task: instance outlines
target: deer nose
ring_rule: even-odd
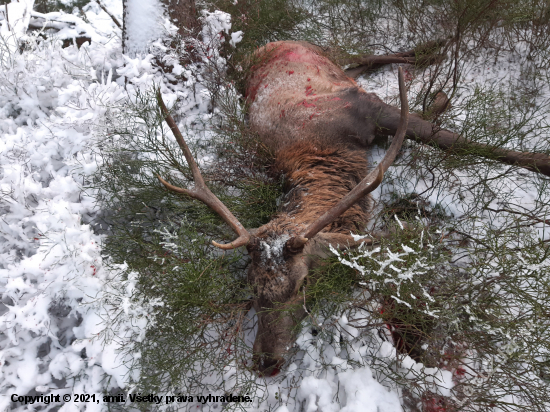
[[[261,376],[266,376],[273,377],[279,374],[282,366],[284,362],[284,358],[272,356],[264,353],[265,354],[254,354],[254,360],[255,364],[258,371]]]

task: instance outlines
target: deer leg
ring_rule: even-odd
[[[385,55],[367,55],[343,60],[340,63],[344,65],[354,65],[344,71],[348,77],[355,78],[367,71],[376,69],[388,64],[397,63],[402,63],[413,64],[419,66],[425,66],[440,62],[444,59],[444,54],[440,53],[442,48],[446,42],[442,39],[437,41],[429,42],[418,46],[414,49],[406,52],[397,53]]]
[[[437,147],[443,150],[451,150],[457,154],[475,154],[482,157],[499,161],[511,165],[515,165],[550,177],[550,156],[544,153],[522,152],[493,147],[484,144],[471,141],[456,133],[443,129],[432,123],[415,116],[411,116],[407,127],[406,138]],[[370,99],[364,102],[370,113],[366,116],[376,122],[379,132],[385,134],[395,134],[400,122],[400,109],[386,104],[381,101],[374,101]]]
[[[414,64],[416,60],[414,56],[406,56],[405,53],[397,53],[399,54],[387,55],[371,55],[362,57],[358,63],[353,67],[349,68],[344,71],[347,76],[352,78],[356,78],[368,70],[374,70],[388,64],[397,63],[401,63]]]

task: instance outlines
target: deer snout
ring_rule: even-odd
[[[301,309],[289,311],[282,310],[278,307],[258,313],[258,329],[253,348],[253,359],[255,367],[263,376],[274,376],[278,374],[285,363],[285,359],[291,349],[294,345],[298,324],[303,318],[303,312]]]
[[[293,342],[292,329],[292,320],[289,316],[277,317],[277,313],[269,312],[267,313],[260,313],[258,316],[258,329],[253,348],[253,359],[254,365],[261,375],[266,376],[274,376],[279,373],[285,361],[285,355]]]
[[[284,357],[280,356],[274,356],[274,354],[259,352],[254,352],[253,359],[255,369],[259,372],[260,376],[274,376],[278,375],[284,363]]]

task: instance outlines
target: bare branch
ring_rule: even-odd
[[[531,214],[526,213],[508,209],[503,208],[499,209],[493,209],[489,207],[484,208],[489,211],[491,211],[495,213],[499,213],[503,212],[520,215],[526,217],[539,223],[543,223],[547,225],[550,225],[550,219],[542,219],[535,216]]]
[[[100,0],[95,0],[96,2],[103,11],[109,15],[117,27],[122,30],[122,26],[116,17],[111,13],[110,13]]]

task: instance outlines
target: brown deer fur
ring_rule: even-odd
[[[365,110],[362,100],[371,100],[377,105],[381,100],[375,95],[366,93],[358,87],[354,80],[346,76],[342,70],[324,56],[320,48],[303,42],[279,42],[268,44],[257,53],[260,62],[252,68],[246,94],[250,107],[249,111],[251,128],[259,134],[263,142],[276,153],[288,146],[301,142],[305,142],[322,147],[334,147],[334,143],[354,149],[367,147],[373,140],[376,128],[375,121],[366,122],[362,115]]]
[[[275,168],[285,176],[284,199],[280,211],[281,217],[277,216],[275,220],[291,220],[298,224],[308,225],[326,211],[327,207],[342,198],[367,175],[367,167],[365,153],[351,150],[345,147],[337,148],[320,148],[308,142],[300,142],[278,152]],[[370,197],[367,196],[349,209],[328,226],[324,228],[321,232],[342,233],[347,234],[363,230],[370,208]]]

